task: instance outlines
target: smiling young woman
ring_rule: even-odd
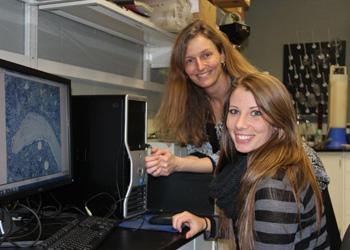
[[[210,195],[216,199],[216,203],[221,210],[221,221],[211,217],[202,218],[187,212],[176,214],[173,218],[173,226],[179,230],[184,223],[191,228],[186,234],[189,238],[205,228],[209,236],[216,237],[220,232],[231,240],[232,248],[248,250],[255,249],[261,250],[274,249],[329,249],[329,241],[327,229],[327,222],[320,189],[309,157],[304,148],[302,140],[298,133],[296,116],[292,100],[288,91],[282,83],[274,77],[263,73],[251,73],[237,79],[229,91],[230,95],[226,102],[224,112],[226,124],[223,130],[221,154],[214,180],[210,188]]]

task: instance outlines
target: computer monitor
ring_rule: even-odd
[[[54,75],[0,59],[0,203],[24,197],[72,182],[72,177],[70,144],[71,140],[70,135],[70,80]]]

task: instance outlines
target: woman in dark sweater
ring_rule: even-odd
[[[252,73],[238,79],[233,86],[225,106],[225,118],[226,124],[222,136],[222,150],[220,160],[210,194],[216,199],[217,204],[221,211],[219,218],[199,217],[188,212],[179,213],[173,217],[173,226],[181,231],[182,225],[186,225],[191,229],[186,233],[186,237],[190,237],[205,229],[207,237],[215,237],[219,236],[231,239],[231,248],[248,249],[330,249],[321,193],[314,174],[311,163],[303,147],[302,140],[298,133],[296,117],[291,97],[282,83],[272,76],[261,73]]]

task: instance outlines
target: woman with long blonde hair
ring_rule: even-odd
[[[222,236],[230,238],[232,248],[248,250],[253,249],[329,249],[329,241],[321,193],[309,158],[305,151],[301,137],[298,133],[296,116],[291,97],[284,85],[275,77],[262,73],[251,73],[237,79],[229,91],[230,95],[226,102],[224,112],[226,125],[223,131],[220,161],[216,171],[216,176],[211,186],[210,195],[215,199],[222,212],[221,221],[211,217],[199,217],[188,212],[179,213],[173,217],[173,226],[181,231],[183,224],[187,225],[190,229],[185,236],[190,237],[204,229],[208,236],[216,237],[220,232]]]
[[[173,47],[165,92],[156,119],[157,128],[162,138],[187,146],[189,156],[181,157],[170,154],[166,149],[152,148],[152,155],[145,157],[145,165],[148,173],[154,176],[165,176],[177,172],[192,172],[211,173],[216,166],[219,155],[219,142],[221,131],[223,126],[222,119],[224,100],[233,79],[245,74],[257,71],[240,53],[224,34],[201,20],[196,20],[185,28],[178,36]]]

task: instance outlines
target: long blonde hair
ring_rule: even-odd
[[[173,139],[182,144],[190,144],[201,145],[207,138],[205,124],[207,120],[213,119],[213,112],[207,95],[203,89],[195,85],[186,75],[184,62],[187,46],[190,40],[199,35],[201,35],[211,40],[215,45],[219,52],[225,54],[225,62],[223,67],[224,73],[230,76],[238,77],[249,72],[255,72],[256,70],[234,47],[223,33],[215,29],[201,20],[196,20],[185,28],[177,37],[172,51],[169,70],[166,84],[166,88],[162,100],[161,105],[156,117],[156,124],[163,137]]]
[[[317,224],[319,228],[322,208],[322,197],[313,172],[311,163],[303,147],[301,138],[298,133],[296,116],[291,97],[288,91],[282,83],[275,77],[262,73],[253,73],[237,79],[231,90],[231,94],[238,87],[242,87],[253,94],[258,106],[266,116],[266,120],[277,130],[266,143],[256,150],[248,154],[248,161],[247,169],[241,180],[238,200],[238,204],[240,204],[237,223],[239,244],[241,249],[253,249],[254,243],[254,236],[253,232],[255,207],[255,194],[257,189],[257,185],[266,177],[273,177],[280,171],[284,172],[291,186],[295,201],[298,201],[301,193],[309,183],[316,197]],[[221,157],[228,159],[234,158],[235,147],[225,126],[222,138],[222,153]],[[225,105],[225,119],[226,121],[229,105],[229,97]]]

